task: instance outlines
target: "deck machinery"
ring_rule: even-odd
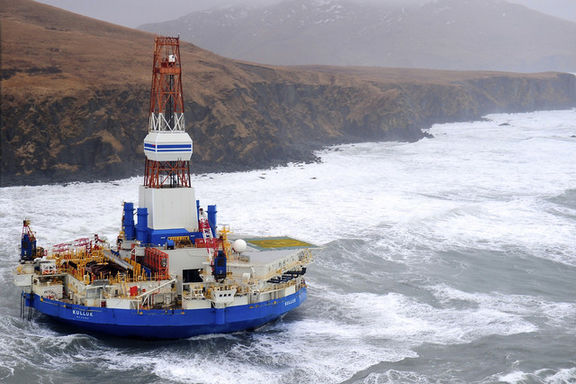
[[[28,220],[24,221],[21,243],[20,263],[15,270],[15,284],[22,288],[23,309],[27,307],[72,325],[88,330],[116,335],[149,338],[179,338],[208,333],[230,332],[256,328],[299,306],[306,299],[306,284],[303,276],[312,258],[313,245],[288,237],[254,237],[233,235],[227,225],[218,226],[216,205],[209,205],[205,211],[196,199],[190,176],[190,161],[193,150],[192,140],[185,129],[179,37],[156,37],[154,55],[148,133],[144,140],[145,166],[144,184],[139,187],[139,208],[129,201],[123,204],[121,230],[114,245],[95,236],[57,245],[45,250],[36,246],[36,238]]]

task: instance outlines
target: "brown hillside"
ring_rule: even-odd
[[[198,169],[232,169],[266,166],[279,162],[312,159],[311,150],[330,143],[364,140],[415,139],[422,137],[420,129],[434,122],[477,118],[483,113],[574,106],[574,80],[573,76],[554,73],[528,75],[482,72],[467,72],[366,68],[314,67],[274,67],[226,59],[189,44],[182,44],[187,126],[195,142],[196,153],[193,158]],[[141,144],[146,132],[148,96],[151,73],[153,35],[98,21],[28,0],[0,0],[0,15],[2,19],[2,85],[1,168],[2,184],[119,177],[141,173],[143,160]]]

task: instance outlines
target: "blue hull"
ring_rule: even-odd
[[[202,334],[233,332],[256,328],[281,316],[289,311],[298,307],[306,298],[306,288],[304,287],[294,294],[280,299],[251,304],[220,309],[216,308],[184,310],[135,310],[81,306],[43,298],[35,294],[22,293],[26,300],[26,305],[35,309],[44,314],[63,322],[89,331],[124,337],[132,337],[150,339],[168,339],[185,338]]]

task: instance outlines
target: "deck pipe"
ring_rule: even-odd
[[[127,201],[124,205],[124,219],[123,223],[124,229],[124,235],[126,240],[134,240],[135,234],[134,211],[134,204]]]
[[[148,231],[148,212],[147,208],[138,208],[137,213],[138,221],[136,227],[136,239],[142,243],[147,243],[148,241],[147,237]]]
[[[216,205],[208,205],[208,208],[207,213],[208,219],[212,232],[213,237],[217,236],[216,230],[217,224],[217,214]]]

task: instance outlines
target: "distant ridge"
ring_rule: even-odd
[[[191,13],[176,20],[161,23],[142,25],[141,29],[152,32],[180,34],[183,39],[227,57],[280,65],[322,64],[327,65],[352,65],[467,70],[495,70],[525,72],[554,71],[576,71],[576,23],[543,14],[525,7],[500,0],[441,0],[416,3],[362,2],[347,0],[287,0],[279,4],[257,7],[238,6]]]
[[[181,44],[186,123],[195,145],[192,166],[194,172],[247,169],[272,166],[290,161],[311,161],[315,159],[312,151],[328,144],[371,140],[417,140],[424,136],[422,130],[437,122],[477,119],[485,113],[564,108],[576,105],[574,76],[556,73],[524,75],[496,72],[470,72],[352,67],[277,67],[227,59],[189,44]],[[0,0],[0,16],[2,20],[2,84],[0,143],[0,185],[105,179],[143,174],[142,138],[146,135],[153,35],[95,20],[28,0]]]

